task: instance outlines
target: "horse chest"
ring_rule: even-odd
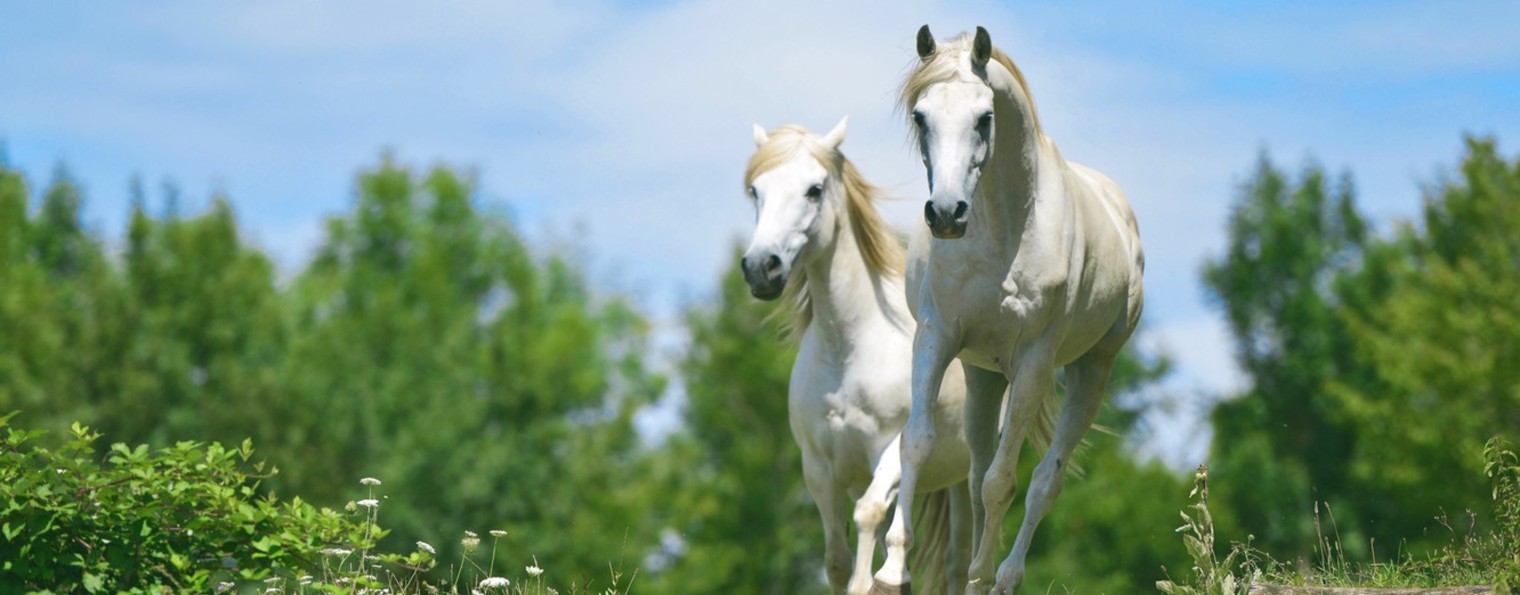
[[[931,277],[931,289],[934,300],[933,304],[940,319],[960,333],[964,339],[973,341],[982,336],[1007,336],[1008,331],[1027,326],[1038,319],[1049,304],[1053,287],[1014,270],[1002,275],[975,271],[962,271],[960,275],[950,274]],[[997,267],[1009,272],[1007,266]]]

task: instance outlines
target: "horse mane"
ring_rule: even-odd
[[[953,79],[959,71],[963,56],[971,51],[974,37],[969,33],[963,33],[938,45],[936,51],[929,59],[920,61],[911,71],[900,89],[898,102],[899,108],[909,120],[910,131],[914,129],[911,115],[919,97],[929,86]],[[995,46],[991,49],[991,60],[1001,65],[1012,74],[1027,99],[1036,132],[1043,136],[1033,96],[1029,88],[1026,78],[1005,52]]]
[[[769,140],[759,147],[749,161],[745,172],[744,187],[748,188],[758,176],[790,160],[800,151],[806,151],[828,171],[828,183],[844,193],[846,211],[852,233],[867,269],[874,274],[902,276],[905,265],[904,249],[895,230],[881,216],[873,203],[884,196],[880,189],[869,183],[840,151],[826,147],[815,139],[806,128],[796,125],[785,125],[769,133]],[[812,321],[812,315],[806,270],[802,267],[794,267],[784,289],[780,306],[772,315],[781,319],[786,336],[798,341]]]

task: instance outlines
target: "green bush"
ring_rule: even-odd
[[[215,443],[182,442],[156,451],[117,443],[101,454],[93,445],[100,435],[76,423],[62,445],[53,450],[38,443],[41,432],[10,427],[11,413],[0,418],[0,527],[0,593],[40,590],[67,592],[209,592],[242,583],[323,570],[322,549],[368,550],[385,532],[373,524],[373,515],[344,513],[311,506],[297,497],[285,502],[258,492],[259,482],[276,472],[253,460],[249,441],[234,449]]]

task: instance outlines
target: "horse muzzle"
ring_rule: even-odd
[[[773,253],[753,256],[747,255],[741,259],[741,269],[745,280],[750,287],[751,293],[756,298],[767,301],[776,299],[782,294],[786,281],[786,276],[782,260],[778,255]]]
[[[963,200],[958,200],[947,208],[942,208],[938,201],[931,200],[926,203],[924,212],[926,221],[933,236],[940,239],[955,239],[963,237],[967,231],[968,221],[969,203]]]

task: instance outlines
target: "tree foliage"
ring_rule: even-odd
[[[119,259],[108,257],[99,238],[80,224],[81,192],[62,172],[33,207],[24,177],[0,170],[0,372],[0,410],[24,409],[44,427],[59,428],[76,419],[99,429],[109,440],[165,446],[184,440],[258,441],[281,470],[260,488],[328,503],[341,502],[351,481],[363,476],[384,477],[400,504],[387,513],[398,543],[429,539],[451,557],[465,530],[507,529],[500,548],[515,559],[534,556],[559,568],[566,583],[587,584],[620,551],[637,560],[654,539],[653,519],[641,513],[645,491],[619,489],[637,481],[649,457],[633,426],[633,413],[662,393],[665,381],[645,364],[648,324],[628,303],[595,297],[574,265],[557,255],[534,253],[505,218],[477,210],[471,180],[444,166],[420,175],[388,158],[359,176],[353,210],[327,220],[327,236],[310,265],[283,284],[269,259],[240,236],[230,200],[215,196],[204,214],[150,216],[140,197],[134,203]]]
[[[787,413],[787,390],[796,348],[784,340],[779,325],[769,318],[774,305],[753,299],[736,263],[724,273],[713,304],[693,306],[685,318],[692,342],[680,365],[686,396],[683,431],[672,438],[667,449],[678,489],[671,523],[684,545],[667,570],[651,577],[655,592],[764,593],[819,593],[828,591],[822,579],[822,527],[802,480],[800,451],[792,438]],[[731,261],[738,263],[738,250]]]
[[[1371,540],[1428,549],[1454,537],[1431,519],[1448,515],[1455,526],[1469,509],[1486,525],[1482,478],[1477,468],[1485,439],[1520,427],[1515,361],[1520,357],[1520,274],[1520,246],[1513,231],[1520,222],[1520,168],[1501,159],[1492,141],[1471,139],[1459,174],[1428,189],[1420,224],[1400,224],[1391,235],[1373,235],[1356,207],[1349,180],[1331,188],[1321,168],[1310,165],[1295,183],[1265,158],[1243,188],[1232,215],[1228,251],[1205,267],[1204,279],[1231,324],[1237,355],[1251,382],[1248,391],[1216,410],[1213,456],[1220,494],[1232,518],[1253,533],[1268,552],[1288,557],[1305,555],[1314,544],[1311,510],[1315,501],[1334,503],[1342,542],[1351,556],[1369,556]]]

